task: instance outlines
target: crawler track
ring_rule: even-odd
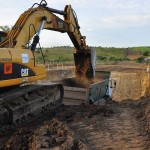
[[[23,126],[47,111],[49,111],[57,107],[62,104],[63,93],[63,89],[61,85],[57,84],[49,84],[45,85],[33,85],[17,88],[15,89],[0,95],[1,99],[0,104],[0,135],[3,136],[13,131],[18,127]]]

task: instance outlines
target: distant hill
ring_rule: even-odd
[[[132,60],[137,59],[137,58],[142,56],[144,54],[142,53],[148,52],[150,56],[150,47],[132,47],[124,48],[106,47],[102,47],[98,46],[100,47],[91,47],[91,48],[96,50],[97,57],[97,61],[115,61]],[[73,52],[74,48],[69,46],[58,46],[60,47],[42,48],[44,57],[47,63],[48,62],[54,61],[59,62],[64,62],[68,61],[68,62],[72,61],[73,63]],[[37,60],[37,62],[42,63],[42,58],[40,53],[41,52],[37,50],[35,55]]]

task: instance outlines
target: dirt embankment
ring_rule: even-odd
[[[148,74],[144,72],[134,72],[122,71],[118,72],[114,71],[110,73],[113,81],[116,81],[116,86],[117,87],[113,88],[112,100],[113,99],[116,101],[121,101],[127,99],[139,100],[142,96],[148,95],[149,91],[150,93],[150,88]]]
[[[137,113],[138,111],[137,115],[137,119],[138,117],[141,121],[141,123],[144,127],[144,128],[149,135],[150,138],[150,96],[148,97],[142,97],[141,99],[138,103],[137,108]]]
[[[129,60],[133,60],[143,56],[141,52],[139,51],[126,50],[125,55],[125,57],[131,59]]]

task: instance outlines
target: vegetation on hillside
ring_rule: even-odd
[[[96,50],[97,57],[97,61],[99,62],[116,61],[122,61],[126,60],[130,61],[130,57],[129,59],[128,56],[131,52],[133,54],[131,55],[137,54],[137,53],[141,55],[139,57],[134,60],[141,63],[144,59],[144,57],[150,56],[150,47],[138,47],[124,48],[106,47],[102,47],[98,46],[100,47],[89,47]],[[69,46],[60,46],[60,47],[42,48],[43,53],[45,60],[47,63],[52,62],[73,62],[73,52],[74,48]],[[37,62],[42,63],[43,61],[41,55],[41,53],[38,49],[35,53],[37,61]]]
[[[150,47],[146,46],[148,47],[145,46],[141,47],[143,46],[139,47],[129,47],[128,49],[135,51],[139,51],[143,53],[145,52],[149,52],[150,54]]]

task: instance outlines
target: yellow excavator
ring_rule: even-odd
[[[63,86],[60,84],[39,84],[25,85],[28,83],[46,78],[46,71],[45,67],[40,65],[36,64],[36,58],[34,53],[39,42],[41,30],[43,29],[57,31],[63,33],[67,33],[75,47],[74,54],[75,68],[75,72],[76,76],[82,76],[88,78],[93,78],[94,74],[94,69],[93,60],[94,51],[88,48],[86,44],[85,37],[81,35],[77,17],[74,10],[72,9],[71,5],[66,5],[64,11],[54,9],[47,6],[47,2],[43,0],[39,3],[41,4],[36,3],[29,9],[22,14],[21,14],[19,18],[15,24],[7,35],[5,39],[0,42],[0,93],[0,133],[5,133],[8,128],[12,127],[12,125],[19,125],[26,122],[44,112],[55,108],[59,106],[62,102],[63,98]],[[64,20],[58,17],[57,14],[62,15]]]

